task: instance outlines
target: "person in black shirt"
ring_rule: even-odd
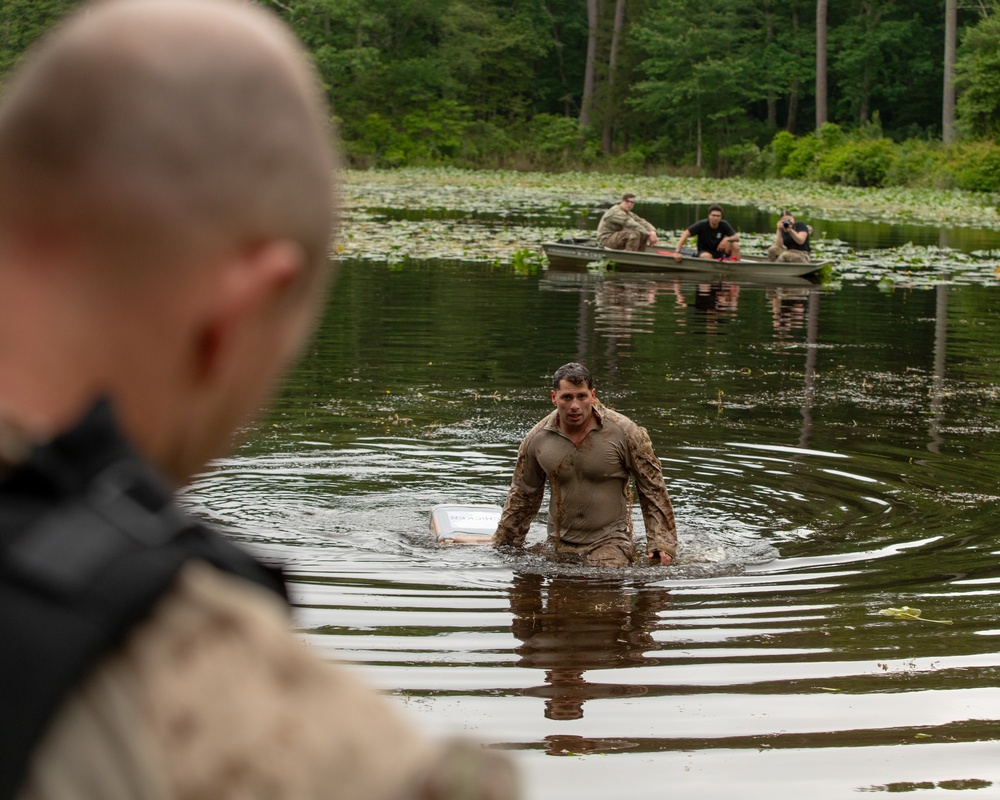
[[[796,221],[791,211],[784,210],[777,224],[774,244],[768,248],[767,255],[769,261],[804,263],[809,263],[811,255],[810,238],[811,230],[807,224]]]
[[[720,205],[714,204],[710,207],[708,217],[691,225],[682,233],[677,245],[675,259],[681,261],[681,248],[690,236],[697,236],[697,254],[699,258],[707,259],[740,261],[739,235],[728,222],[722,219],[723,210]]]

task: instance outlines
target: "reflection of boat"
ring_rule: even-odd
[[[822,288],[816,280],[809,277],[786,276],[732,271],[719,273],[697,272],[652,273],[648,272],[596,272],[583,269],[570,270],[551,268],[544,272],[538,285],[541,290],[576,292],[590,288],[595,288],[611,282],[669,291],[681,286],[696,286],[702,284],[717,284],[722,283],[738,285],[796,287],[818,291]]]
[[[563,241],[542,243],[543,248],[552,270],[584,270],[590,263],[602,261],[612,264],[618,271],[688,273],[695,275],[710,275],[716,278],[757,280],[799,278],[814,275],[830,262],[791,263],[767,261],[758,257],[744,256],[739,262],[706,260],[685,252],[678,261],[673,251],[665,249],[654,249],[638,252],[610,249],[598,246],[592,239],[582,242]]]

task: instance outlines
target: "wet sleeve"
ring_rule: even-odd
[[[493,545],[522,548],[531,523],[538,512],[543,498],[546,476],[534,453],[533,443],[534,439],[533,434],[529,434],[519,448],[517,461],[511,485],[498,526],[493,538]]]
[[[635,425],[629,431],[628,440],[631,470],[635,482],[641,510],[647,533],[647,547],[649,551],[658,550],[668,552],[672,557],[676,557],[677,538],[675,521],[672,506],[662,473],[662,467],[654,452],[647,431],[642,427]]]

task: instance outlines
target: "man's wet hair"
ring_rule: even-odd
[[[723,210],[720,204],[713,204],[708,208],[708,213],[710,214],[715,211],[723,213]]]
[[[636,195],[632,193],[626,193],[622,194],[621,200],[622,202],[635,199]]]
[[[570,362],[557,369],[553,375],[552,380],[552,386],[553,390],[558,390],[561,382],[564,380],[576,386],[586,385],[588,389],[594,389],[594,383],[592,374],[588,368],[577,362]]]

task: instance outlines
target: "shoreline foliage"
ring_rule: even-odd
[[[787,177],[842,186],[934,188],[1000,192],[1000,0],[985,0],[959,8],[956,75],[958,142],[941,143],[945,17],[939,0],[852,0],[828,5],[828,122],[816,131],[816,4],[810,0],[594,0],[586,4],[576,0],[260,0],[289,24],[310,52],[332,104],[348,164],[353,168],[450,167],[526,171],[753,178]],[[81,0],[5,0],[0,5],[0,82],[37,36]]]

